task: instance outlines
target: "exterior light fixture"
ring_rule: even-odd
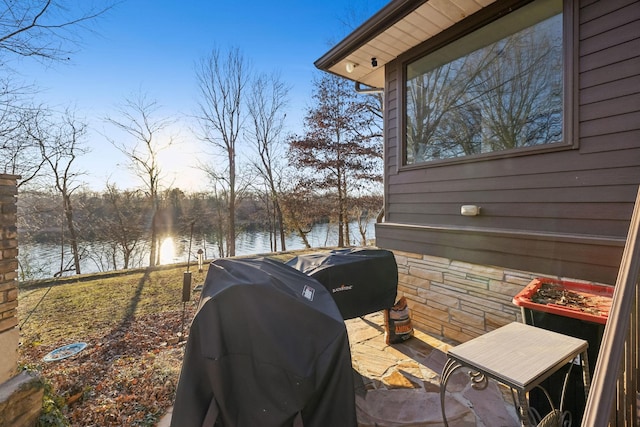
[[[352,73],[357,66],[357,64],[351,62],[347,62],[346,65],[346,70],[348,73]]]
[[[377,59],[378,58],[372,57],[371,59],[371,63],[372,67],[377,67],[378,64]]]
[[[480,214],[480,207],[479,207],[475,205],[464,205],[462,206],[461,207],[461,215],[466,216],[476,216]]]

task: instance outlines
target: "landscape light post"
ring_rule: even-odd
[[[197,251],[198,269],[201,274],[203,270],[203,260],[204,262],[203,256],[204,252],[202,248],[201,248]]]

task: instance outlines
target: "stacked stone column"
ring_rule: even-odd
[[[18,301],[17,274],[18,264],[17,257],[18,253],[17,232],[17,207],[16,202],[17,190],[15,177],[6,175],[0,175],[0,225],[1,229],[0,242],[0,361],[0,384],[16,374],[18,355],[17,351],[19,338],[17,311]]]
[[[17,176],[12,175],[0,174],[0,427],[26,427],[34,425],[41,411],[43,391],[40,379],[32,373],[18,371],[18,356],[19,334],[17,309],[18,305],[18,291],[17,272],[18,268],[17,213]]]

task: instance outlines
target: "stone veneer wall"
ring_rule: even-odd
[[[514,321],[522,321],[520,308],[512,303],[512,298],[517,294],[535,277],[550,276],[489,266],[478,265],[437,257],[404,252],[394,251],[399,272],[398,297],[406,296],[414,327],[424,332],[443,337],[461,343]]]
[[[42,384],[38,377],[26,372],[18,373],[18,353],[19,333],[17,313],[18,301],[17,273],[18,265],[17,257],[18,253],[17,232],[17,176],[12,175],[0,174],[0,334],[0,427],[19,427],[34,426],[41,409],[43,392]]]
[[[16,374],[18,352],[17,354],[19,335],[17,313],[18,300],[17,273],[18,264],[17,259],[18,252],[17,235],[17,211],[16,198],[17,194],[16,181],[9,176],[0,175],[0,228],[1,232],[0,239],[0,361],[0,384]]]

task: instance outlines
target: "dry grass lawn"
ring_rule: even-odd
[[[48,283],[24,284],[20,289],[18,310],[21,333],[20,357],[22,365],[40,372],[43,378],[51,384],[57,403],[51,411],[47,409],[46,417],[55,421],[43,421],[41,425],[104,426],[153,426],[172,403],[181,366],[184,341],[180,334],[186,332],[196,309],[199,293],[194,293],[190,302],[182,303],[183,265],[168,268],[133,271],[123,274],[100,274],[79,279],[75,277]],[[43,362],[42,358],[53,349],[75,342],[85,342],[89,345],[75,356],[54,362]],[[192,264],[192,287],[204,282],[206,270],[201,273]],[[271,257],[284,261],[296,256],[298,252],[278,254]]]

